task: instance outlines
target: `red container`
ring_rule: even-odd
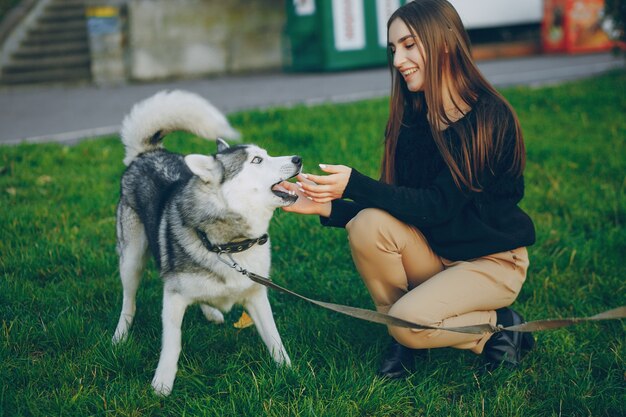
[[[542,23],[542,46],[544,52],[557,52],[578,53],[610,50],[615,45],[603,28],[606,23],[604,19],[604,0],[544,0],[544,15]]]

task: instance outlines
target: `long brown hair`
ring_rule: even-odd
[[[422,44],[425,61],[425,78],[423,91],[411,92],[393,64],[393,54],[389,52],[389,64],[392,80],[389,115],[385,133],[385,149],[382,164],[382,180],[388,183],[394,183],[395,161],[395,149],[405,110],[422,113],[427,111],[429,123],[437,146],[458,187],[481,192],[480,178],[485,169],[494,170],[498,160],[502,155],[506,135],[515,132],[515,144],[511,163],[505,173],[515,176],[521,176],[525,165],[525,150],[519,122],[512,107],[490,84],[480,72],[471,57],[470,40],[458,14],[452,5],[446,0],[414,0],[395,11],[388,21],[387,29],[395,19],[401,19]],[[469,129],[468,123],[454,123],[446,114],[442,94],[445,73],[451,91],[455,91],[463,102],[453,103],[459,112],[463,107],[469,105],[477,120],[477,129]],[[438,127],[442,122],[455,130],[460,139],[460,143],[450,144]],[[495,103],[500,105],[483,106],[482,103]],[[480,97],[481,106],[476,106]]]

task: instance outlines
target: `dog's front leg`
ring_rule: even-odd
[[[255,294],[246,300],[244,307],[247,310],[254,322],[257,330],[273,358],[278,365],[291,366],[291,361],[284,347],[275,324],[271,308],[267,295],[267,290],[263,287]]]
[[[165,289],[163,299],[162,324],[163,322],[162,349],[158,365],[152,382],[152,386],[158,395],[166,396],[170,394],[173,386],[177,371],[177,364],[181,350],[181,328],[184,315],[186,309],[190,303],[188,299],[175,292]]]

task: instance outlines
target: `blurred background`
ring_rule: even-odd
[[[266,72],[327,72],[386,66],[386,22],[389,15],[406,0],[37,0],[0,0],[0,85],[7,86],[55,83],[81,83],[99,86],[154,81],[190,79],[224,75]],[[616,44],[612,39],[623,37],[624,0],[451,0],[468,29],[476,59],[481,60],[544,54],[573,54],[611,50]]]

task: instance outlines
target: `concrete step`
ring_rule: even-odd
[[[49,4],[45,9],[63,10],[72,9],[83,7],[85,7],[85,0],[60,0],[58,1],[54,1]]]
[[[77,20],[85,20],[85,11],[83,7],[78,8],[66,9],[56,9],[46,10],[40,18],[39,22],[45,23],[58,22],[65,22]]]
[[[52,0],[49,5],[52,6],[56,6],[60,7],[64,6],[68,6],[85,5],[86,1],[87,0]]]
[[[61,83],[91,80],[90,58],[87,34],[84,0],[54,0],[46,7],[33,28],[28,31],[18,50],[11,55],[11,60],[5,65],[0,74],[0,84],[9,85],[14,84]]]
[[[14,73],[8,74],[4,73],[0,75],[0,85],[30,84],[45,83],[52,83],[57,82],[61,83],[76,82],[87,82],[91,81],[91,74],[89,69],[78,68],[80,69],[57,69],[37,71]]]
[[[81,20],[74,20],[66,22],[58,22],[38,23],[34,28],[29,31],[29,33],[46,35],[51,33],[81,31],[86,31],[86,18]]]
[[[11,74],[23,72],[38,71],[46,69],[82,68],[90,68],[90,55],[79,54],[77,55],[71,55],[31,59],[16,59],[5,66],[2,70],[3,74]]]
[[[28,46],[22,45],[19,50],[12,54],[13,59],[18,59],[43,58],[51,56],[68,55],[75,55],[82,54],[89,55],[89,46],[86,41],[70,42],[60,41],[62,42],[51,43],[47,45],[42,45]]]
[[[22,43],[23,46],[43,46],[55,43],[66,42],[87,42],[87,34],[86,30],[75,30],[73,31],[66,31],[55,33],[44,33],[30,32]]]

